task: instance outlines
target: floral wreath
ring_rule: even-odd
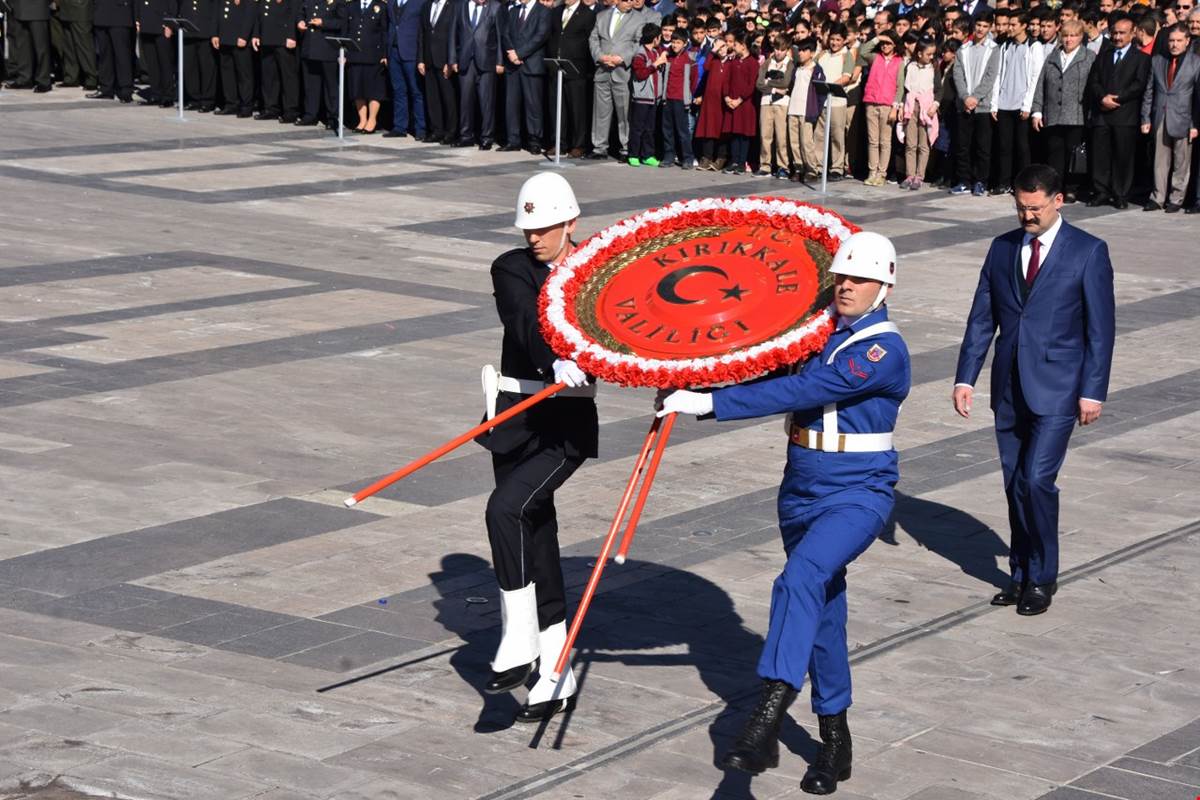
[[[838,214],[818,206],[784,198],[764,197],[692,199],[649,210],[614,224],[589,237],[562,264],[552,270],[539,297],[539,318],[544,337],[558,357],[574,360],[583,370],[605,381],[631,387],[683,388],[742,381],[802,361],[821,351],[834,328],[835,314],[826,302],[793,327],[766,341],[720,355],[692,358],[654,358],[616,351],[588,333],[580,323],[575,302],[591,277],[614,259],[655,239],[688,229],[716,226],[764,226],[790,231],[819,246],[826,266],[842,242],[859,228]]]

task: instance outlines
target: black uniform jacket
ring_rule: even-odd
[[[491,272],[498,312],[504,328],[500,372],[507,377],[553,382],[553,363],[557,358],[543,337],[539,324],[538,309],[539,292],[550,271],[548,267],[535,259],[528,248],[507,251],[494,261]],[[495,454],[511,454],[561,444],[567,455],[577,457],[596,457],[598,447],[598,420],[595,402],[589,398],[563,398],[553,397],[542,402],[515,418],[503,423],[476,440]],[[523,395],[501,392],[497,402],[497,414],[526,399]]]
[[[260,37],[262,45],[276,47],[285,45],[288,38],[299,41],[300,33],[296,27],[301,11],[299,0],[262,0],[259,6],[255,21],[253,36]]]

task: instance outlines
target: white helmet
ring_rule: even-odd
[[[557,172],[540,172],[527,179],[520,189],[516,204],[515,227],[524,230],[540,229],[567,222],[576,218],[581,214],[574,192],[565,178]]]
[[[866,231],[861,231],[853,234],[841,243],[833,258],[829,271],[833,274],[841,274],[876,280],[888,285],[896,285],[896,251],[891,241],[886,237],[877,233]]]

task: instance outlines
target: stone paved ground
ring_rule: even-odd
[[[508,209],[517,187],[539,164],[530,158],[372,139],[341,149],[313,131],[203,116],[178,124],[161,111],[98,105],[58,90],[50,96],[0,94],[0,796],[53,798],[624,798],[793,797],[815,742],[805,699],[797,703],[781,768],[752,781],[714,768],[754,691],[753,663],[765,629],[769,585],[781,562],[772,500],[784,450],[778,421],[736,425],[680,421],[628,565],[610,568],[579,647],[580,708],[541,730],[506,726],[517,700],[478,693],[499,625],[480,519],[490,477],[486,455],[470,447],[349,511],[341,497],[478,420],[477,368],[498,356],[498,329],[486,273],[491,258],[516,241]],[[1005,518],[988,412],[963,422],[947,404],[957,341],[988,238],[1012,226],[1011,202],[838,185],[825,203],[897,241],[904,261],[894,311],[914,354],[914,387],[898,432],[904,475],[894,526],[852,569],[850,599],[856,679],[854,776],[838,792],[846,800],[1189,799],[1200,795],[1200,601],[1193,587],[1200,567],[1200,286],[1195,219],[1070,207],[1068,218],[1109,241],[1116,266],[1120,329],[1111,396],[1100,424],[1076,435],[1062,482],[1065,580],[1051,613],[1031,620],[985,605],[1003,574]],[[579,592],[648,422],[649,393],[602,388],[602,453],[560,493],[568,581]],[[678,197],[773,192],[817,200],[812,190],[760,179],[627,169],[610,163],[571,169],[588,232],[625,214]]]

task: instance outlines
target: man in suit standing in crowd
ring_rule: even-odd
[[[240,118],[251,117],[254,98],[254,84],[252,50],[250,43],[256,15],[255,0],[221,0],[217,31],[212,40],[214,48],[218,49],[223,107],[215,113],[223,115],[236,115]]]
[[[1195,89],[1200,71],[1200,57],[1189,51],[1190,37],[1184,24],[1177,24],[1166,30],[1167,56],[1155,55],[1152,60],[1151,77],[1144,94],[1141,111],[1142,134],[1153,133],[1154,149],[1154,190],[1143,210],[1152,211],[1164,208],[1167,213],[1177,213],[1183,206],[1189,181],[1193,143],[1198,134],[1200,101]]]
[[[629,135],[630,66],[639,46],[642,16],[632,10],[632,0],[617,0],[614,4],[598,14],[589,41],[590,54],[596,66],[593,88],[593,115],[592,134],[593,152],[587,157],[602,160],[608,157],[610,131],[615,111],[620,149],[619,160],[626,160]]]
[[[135,19],[138,41],[138,52],[145,71],[149,78],[149,87],[145,97],[139,104],[169,107],[174,103],[173,92],[174,67],[172,31],[165,23],[164,16],[174,16],[174,4],[167,0],[136,0]]]
[[[261,86],[263,101],[263,110],[255,116],[256,121],[277,119],[282,124],[294,123],[300,114],[299,79],[300,75],[297,23],[300,18],[300,0],[262,0],[255,22],[251,45],[261,56]]]
[[[1075,424],[1088,425],[1098,420],[1107,393],[1115,335],[1113,269],[1105,243],[1062,220],[1061,176],[1047,165],[1035,164],[1020,172],[1013,184],[1020,228],[994,239],[984,263],[960,350],[953,393],[954,408],[961,417],[970,416],[973,388],[998,329],[991,369],[991,401],[1010,521],[1010,584],[992,598],[992,605],[1015,606],[1021,616],[1045,613],[1057,588],[1059,566],[1057,477]]]
[[[99,83],[98,90],[86,96],[93,99],[110,99],[115,97],[122,103],[132,103],[133,85],[133,52],[134,14],[132,0],[96,0],[93,28],[97,47]]]
[[[15,79],[5,85],[10,89],[32,89],[39,93],[52,91],[51,62],[51,46],[49,32],[50,0],[9,0],[12,12],[9,16],[10,36],[16,73]]]
[[[216,12],[214,0],[180,0],[177,17],[187,20],[191,27],[184,28],[184,74],[181,78],[184,82],[189,101],[185,108],[202,112],[213,111],[215,100],[217,66],[216,52],[211,43],[211,37],[216,34]]]
[[[93,33],[94,4],[92,0],[57,0],[57,18],[62,31],[60,51],[62,66],[62,87],[81,87],[87,90],[95,90],[98,80]],[[162,36],[161,26],[157,33]]]
[[[1134,23],[1126,14],[1114,14],[1110,26],[1111,47],[1102,49],[1089,73],[1088,94],[1092,99],[1093,107],[1090,164],[1094,195],[1087,205],[1098,206],[1110,203],[1119,210],[1128,207],[1128,195],[1132,186],[1141,102],[1150,73],[1150,58],[1132,44]]]
[[[451,32],[457,12],[457,0],[427,0],[422,10],[418,32],[418,73],[424,78],[424,91],[428,106],[427,134],[421,140],[428,143],[452,144],[457,140],[458,126],[458,102],[455,90],[455,81],[450,72],[451,55],[450,44]]]
[[[320,118],[323,101],[326,127],[331,130],[337,126],[338,112],[337,99],[338,71],[337,67],[338,49],[326,39],[325,33],[340,34],[345,24],[345,3],[340,0],[303,0],[297,29],[302,32],[301,53],[304,82],[304,99],[303,116],[294,123],[301,126],[316,125]]]
[[[536,0],[521,0],[508,12],[504,32],[507,143],[501,151],[514,151],[522,149],[522,121],[524,125],[525,141],[524,148],[532,154],[540,155],[544,150],[542,110],[545,94],[545,52],[550,30],[550,10]]]
[[[388,67],[393,94],[393,120],[391,130],[384,134],[384,138],[402,138],[408,135],[410,119],[413,125],[413,135],[422,140],[426,135],[426,124],[423,82],[417,72],[417,64],[420,59],[418,48],[418,35],[425,6],[421,0],[389,0]]]
[[[504,74],[504,57],[502,41],[502,30],[505,20],[505,10],[502,0],[466,0],[460,7],[459,17],[452,30],[451,48],[452,58],[451,71],[458,76],[460,93],[460,129],[456,146],[467,147],[476,142],[476,107],[479,112],[478,141],[480,150],[491,150],[495,141],[495,111],[498,77]]]
[[[580,158],[587,144],[588,135],[589,91],[594,63],[590,53],[589,41],[596,18],[595,13],[579,0],[569,0],[553,10],[551,14],[548,53],[551,57],[569,61],[574,68],[565,70],[563,77],[563,89],[562,130],[558,137],[567,157]],[[556,66],[550,73],[557,81]],[[557,154],[551,149],[546,154],[552,157]]]

